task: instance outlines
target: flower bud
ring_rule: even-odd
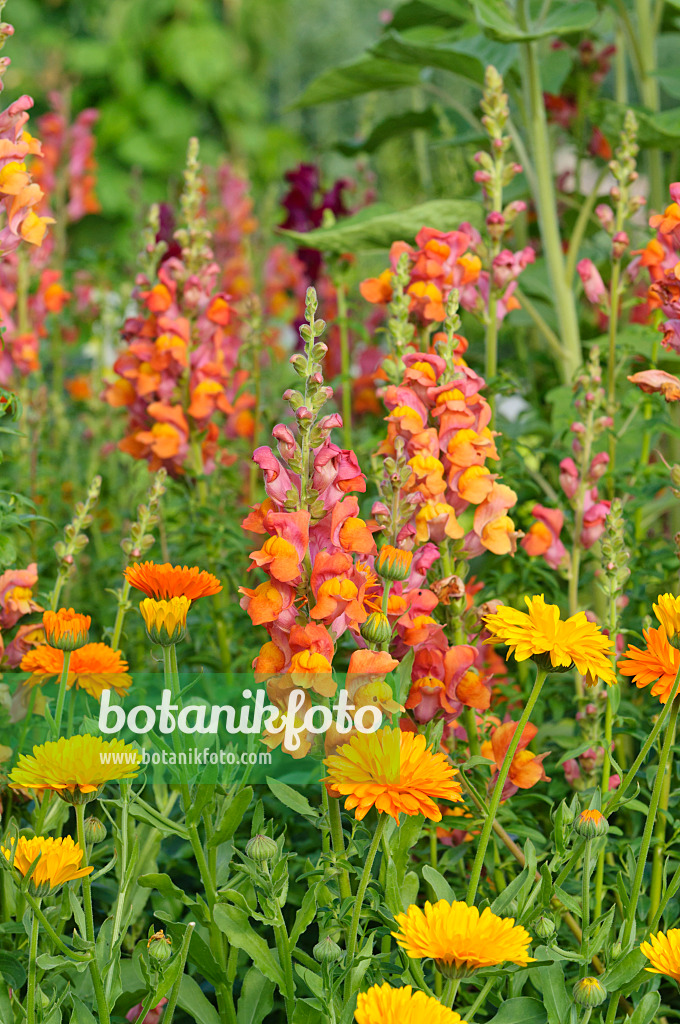
[[[272,861],[278,852],[278,847],[276,842],[267,835],[257,834],[249,840],[244,851],[248,857],[255,862],[263,864]]]
[[[541,916],[538,920],[534,928],[537,937],[543,939],[549,939],[554,935],[556,930],[554,922],[552,918],[545,916]]]
[[[605,987],[599,979],[595,977],[586,977],[575,983],[573,990],[573,996],[574,1002],[578,1005],[592,1008],[601,1005],[607,997],[607,991]]]
[[[574,830],[581,836],[587,839],[591,839],[605,835],[608,831],[609,827],[608,822],[604,815],[598,810],[594,809],[586,809],[577,817],[574,823]]]
[[[381,612],[373,612],[360,627],[361,635],[368,643],[381,645],[389,642],[392,635],[392,628],[386,615]]]
[[[91,816],[84,820],[84,836],[87,843],[95,845],[104,841],[107,836],[107,831],[106,827],[102,821],[94,816]]]
[[[340,947],[329,935],[317,942],[313,949],[313,955],[315,960],[319,963],[332,963],[338,961],[343,955]]]
[[[390,545],[384,545],[380,550],[375,561],[375,570],[382,579],[395,582],[406,580],[409,574],[414,552],[396,548]]]
[[[73,608],[67,609],[61,608],[57,612],[45,611],[43,615],[43,624],[46,642],[50,647],[67,652],[71,652],[84,646],[88,642],[91,617],[75,612]]]
[[[620,959],[622,955],[623,949],[621,941],[617,940],[612,946],[609,959],[610,963],[613,963]]]
[[[159,964],[167,962],[172,956],[172,940],[170,936],[165,936],[163,929],[151,935],[148,940],[147,945],[149,956],[152,960]]]
[[[144,620],[147,635],[151,642],[163,646],[171,646],[182,641],[186,633],[186,620],[191,601],[185,596],[171,598],[167,600],[159,600],[147,598],[140,602],[140,611]]]

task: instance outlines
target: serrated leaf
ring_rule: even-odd
[[[382,212],[372,216],[370,208],[350,217],[344,218],[329,228],[319,228],[309,232],[281,231],[288,237],[300,244],[326,252],[365,251],[375,249],[388,249],[394,240],[412,241],[423,226],[431,226],[443,231],[456,229],[463,222],[478,223],[481,217],[481,206],[472,200],[432,200],[400,212]]]

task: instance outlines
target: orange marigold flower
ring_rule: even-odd
[[[173,566],[169,563],[159,564],[148,561],[142,564],[136,563],[125,569],[125,578],[131,586],[143,592],[149,597],[163,599],[184,596],[194,601],[203,596],[212,596],[222,590],[222,584],[214,575],[197,567]]]
[[[99,701],[103,691],[113,689],[119,696],[123,696],[133,681],[128,673],[128,663],[124,660],[120,651],[114,651],[104,643],[89,643],[71,653],[66,688],[71,689],[74,685]],[[59,681],[63,669],[64,651],[42,644],[24,655],[20,663],[20,669],[32,673],[25,683],[26,686],[42,685],[52,679]]]
[[[72,651],[83,646],[87,643],[91,617],[75,612],[73,608],[67,609],[62,608],[55,612],[47,610],[43,614],[43,623],[46,641],[49,646],[64,651]]]
[[[665,630],[663,626],[642,631],[647,646],[644,650],[630,644],[624,655],[624,659],[618,662],[618,668],[622,675],[631,677],[636,686],[641,689],[652,684],[651,695],[658,697],[661,704],[666,704],[674,685],[677,673],[680,669],[680,652],[669,644]]]
[[[378,812],[390,814],[397,821],[401,812],[410,815],[422,814],[434,821],[440,821],[442,816],[436,800],[461,801],[462,797],[461,785],[454,778],[457,772],[442,753],[432,753],[427,747],[424,735],[384,727],[374,733],[357,735],[324,762],[330,772],[324,781],[347,799],[345,805],[347,811],[356,808],[355,817],[361,821],[374,805]]]
[[[404,581],[408,577],[413,557],[413,552],[395,547],[391,545],[382,545],[375,562],[375,570],[381,578],[392,581]]]
[[[457,1012],[447,1008],[435,998],[426,995],[420,991],[412,992],[411,985],[393,989],[387,982],[381,986],[375,985],[365,993],[360,993],[357,998],[355,1017],[356,1024],[466,1024]]]
[[[665,975],[680,983],[680,928],[669,929],[666,933],[660,931],[655,935],[650,936],[650,941],[640,944],[640,950],[649,961],[651,966],[645,968],[648,972]]]

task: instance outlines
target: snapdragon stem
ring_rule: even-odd
[[[547,673],[544,669],[537,667],[536,679],[532,690],[506,753],[493,790],[487,816],[484,823],[471,873],[466,902],[472,906],[477,893],[485,856],[494,822],[511,765],[525,727],[529,720],[546,678]]]

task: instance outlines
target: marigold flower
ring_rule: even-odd
[[[147,598],[141,601],[139,606],[145,625],[147,634],[151,642],[163,646],[170,646],[180,642],[185,637],[187,613],[192,603],[186,596],[172,598],[168,600],[155,600],[151,598]]]
[[[673,688],[680,665],[680,651],[670,645],[663,626],[642,631],[647,646],[644,650],[630,644],[624,655],[624,660],[618,661],[618,668],[622,675],[631,677],[636,686],[641,689],[653,683],[650,694],[658,697],[661,704],[666,704]]]
[[[212,596],[222,590],[222,585],[214,575],[197,567],[173,566],[169,563],[159,564],[148,561],[142,564],[136,563],[126,568],[124,573],[127,581],[133,587],[143,592],[149,597],[166,600],[175,597],[186,597],[192,602],[203,596]]]
[[[529,610],[528,614],[501,604],[494,614],[486,616],[484,621],[492,636],[486,643],[506,643],[517,662],[533,658],[541,666],[554,671],[567,670],[575,665],[579,673],[585,676],[588,685],[593,686],[598,678],[610,686],[617,681],[608,657],[611,652],[611,641],[603,635],[595,624],[589,622],[582,610],[566,620],[561,620],[559,606],[546,604],[543,595],[525,598]]]
[[[408,578],[414,552],[396,548],[391,545],[383,545],[375,561],[375,570],[381,578],[392,581],[403,581]]]
[[[91,617],[75,612],[73,608],[67,609],[62,608],[55,612],[47,610],[43,614],[43,623],[47,645],[65,651],[73,651],[84,646],[87,642],[89,628],[91,624]]]
[[[358,994],[355,1015],[356,1024],[466,1024],[458,1013],[442,1005],[438,1000],[419,991],[413,992],[411,986],[393,988],[387,982],[381,986],[376,984],[367,992]]]
[[[577,833],[584,838],[591,839],[605,835],[609,827],[608,822],[604,815],[597,809],[586,809],[581,812],[574,823],[574,828]]]
[[[84,690],[95,699],[100,700],[103,690],[113,689],[119,696],[123,696],[133,681],[128,673],[128,663],[124,660],[120,651],[114,651],[104,643],[90,643],[72,652],[69,664],[69,670],[66,684],[68,689],[74,687]],[[59,680],[63,669],[64,651],[42,644],[21,657],[20,668],[24,671],[32,673],[25,683],[26,686],[42,685],[51,679]]]
[[[68,738],[62,737],[57,741],[34,746],[32,755],[21,755],[18,763],[9,776],[10,788],[25,788],[37,791],[52,790],[68,803],[84,803],[97,798],[106,782],[136,777],[142,754],[134,747],[118,739],[106,740],[86,734]]]
[[[478,908],[461,901],[451,903],[441,899],[435,905],[427,901],[423,910],[412,904],[406,912],[395,916],[399,931],[391,933],[410,958],[432,958],[440,972],[449,977],[461,977],[479,968],[495,966],[508,961],[524,966],[535,960],[527,955],[531,937],[523,927],[515,925],[514,919],[498,917],[488,907],[480,914]]]
[[[649,942],[645,942],[640,945],[640,950],[650,962],[651,966],[645,968],[648,972],[665,975],[680,983],[680,928],[669,929],[666,933],[661,931],[651,936]]]
[[[93,866],[80,867],[83,857],[83,849],[69,836],[56,838],[39,836],[28,838],[21,836],[16,842],[12,837],[8,841],[8,846],[1,846],[0,851],[9,863],[24,877],[35,860],[40,857],[30,876],[29,889],[34,896],[40,897],[54,892],[67,882],[81,878],[93,872]]]
[[[427,747],[424,735],[384,727],[373,733],[363,733],[354,737],[324,761],[329,770],[326,782],[347,799],[345,805],[347,811],[356,808],[355,817],[361,821],[374,805],[378,812],[390,814],[397,822],[401,812],[408,815],[423,814],[431,820],[440,821],[442,816],[436,800],[462,801],[461,785],[453,778],[458,772],[448,762],[443,753],[432,753]]]
[[[664,627],[667,638],[672,645],[676,646],[674,641],[680,633],[680,598],[667,593],[658,597],[658,604],[653,604],[653,609],[659,623]]]

